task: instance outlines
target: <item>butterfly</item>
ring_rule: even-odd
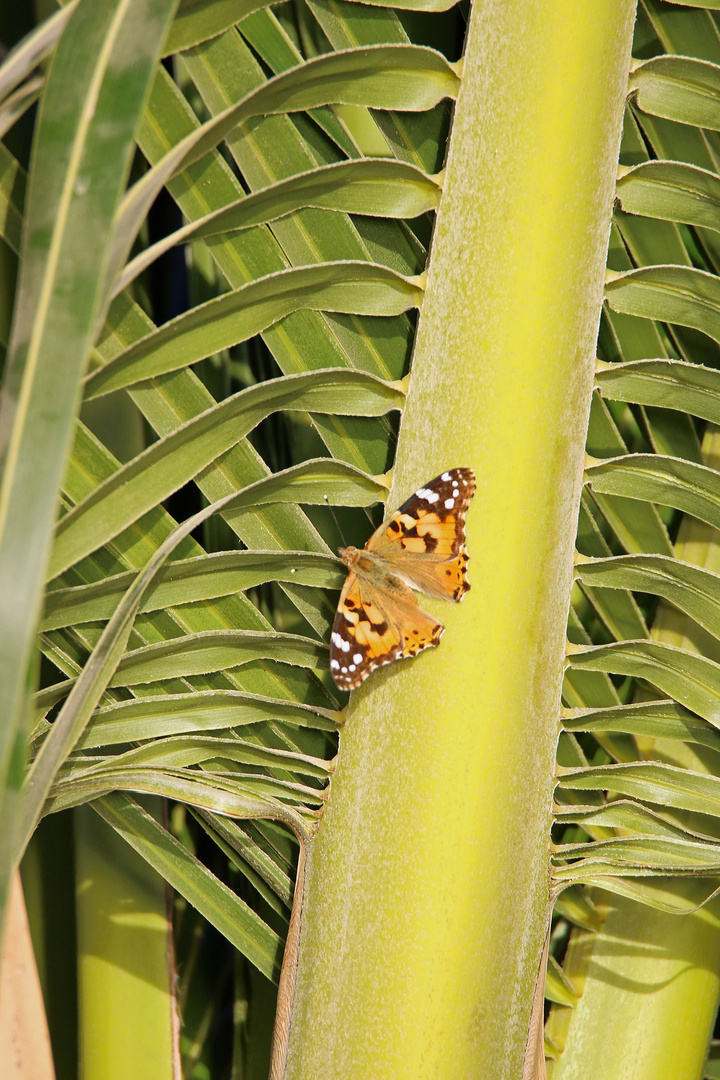
[[[470,587],[465,574],[468,556],[465,546],[464,516],[475,491],[475,477],[472,469],[458,468],[444,472],[417,491],[371,535],[364,549],[349,547],[339,549],[339,555],[349,569],[340,597],[331,635],[330,669],[338,688],[348,691],[359,686],[375,668],[397,659],[412,657],[425,648],[437,645],[445,628],[420,607],[410,586],[431,596],[460,602]]]

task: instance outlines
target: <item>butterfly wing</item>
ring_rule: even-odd
[[[413,656],[423,649],[438,644],[444,628],[431,616],[420,608],[412,593],[400,582],[386,582],[382,589],[362,575],[351,571],[342,590],[331,634],[330,663],[333,678],[340,689],[351,690],[360,685],[375,668],[395,660]]]
[[[444,472],[419,490],[382,524],[371,537],[366,546],[367,550],[386,561],[389,571],[411,586],[435,597],[460,601],[470,587],[466,574],[468,557],[465,545],[465,514],[476,488],[474,472],[470,469],[458,468]]]

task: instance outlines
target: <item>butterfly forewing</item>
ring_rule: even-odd
[[[408,585],[436,597],[459,601],[470,587],[466,577],[467,553],[465,547],[464,515],[475,490],[474,473],[469,469],[451,469],[422,487],[377,529],[362,552],[352,548],[340,552],[351,569],[342,591],[331,635],[331,672],[340,689],[354,689],[377,667],[397,659],[413,656],[421,650],[438,644],[444,628],[435,618],[421,609]]]
[[[465,538],[464,520],[466,511],[475,491],[475,477],[471,469],[453,469],[442,474],[420,489],[397,510],[373,535],[367,545],[367,549],[387,561],[389,569],[415,588],[435,597],[460,601],[470,587],[466,574],[468,557],[464,542]]]

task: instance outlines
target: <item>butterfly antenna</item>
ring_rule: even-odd
[[[384,475],[378,478],[387,483],[387,489],[386,500],[383,505],[384,516],[387,516],[387,496],[389,495],[393,474],[393,468],[390,468]],[[370,508],[364,505],[363,510],[372,527],[375,528],[375,523]]]
[[[329,510],[336,526],[344,547],[347,547],[347,541],[334,510],[333,506],[329,502],[328,494],[324,494],[323,499],[326,506]]]
[[[372,513],[369,507],[366,506],[362,508],[371,526],[375,529],[375,522],[373,519]]]

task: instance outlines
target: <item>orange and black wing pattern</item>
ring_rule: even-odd
[[[444,472],[415,493],[374,533],[367,545],[368,550],[386,560],[389,570],[414,587],[432,596],[460,601],[470,587],[466,572],[468,556],[465,544],[465,515],[476,488],[474,472],[464,467]]]
[[[412,657],[422,650],[438,644],[444,628],[434,617],[422,610],[408,585],[434,597],[459,601],[470,588],[466,573],[468,557],[465,545],[465,513],[476,488],[473,470],[461,468],[446,471],[421,488],[379,527],[365,546],[365,553],[350,548],[340,553],[351,568],[341,593],[331,635],[330,656],[331,672],[338,687],[347,690],[357,688],[375,668],[397,659]]]
[[[339,688],[349,690],[356,688],[376,668],[397,659],[412,657],[422,650],[438,644],[444,628],[435,618],[421,609],[412,593],[398,582],[392,591],[381,590],[361,575],[351,571],[343,587],[331,634],[330,661],[332,675]]]

